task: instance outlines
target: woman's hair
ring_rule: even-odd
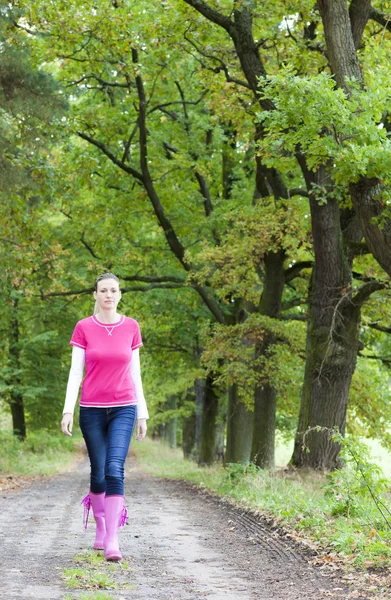
[[[112,273],[104,273],[97,278],[95,284],[95,291],[98,291],[98,283],[103,280],[108,279],[112,279],[118,282],[118,286],[120,282],[118,277]],[[94,309],[94,313],[92,314],[97,314],[99,311],[97,302],[95,302]]]

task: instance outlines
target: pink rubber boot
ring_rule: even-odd
[[[94,549],[104,549],[104,539],[106,531],[105,522],[104,501],[105,493],[97,494],[91,492],[81,501],[85,508],[85,528],[87,528],[89,511],[92,506],[94,518],[96,523],[96,533],[94,545]]]
[[[127,511],[125,505],[125,500],[123,496],[114,495],[105,497],[105,509],[106,535],[104,541],[104,551],[106,560],[116,561],[121,560],[122,555],[119,549],[118,534],[118,528],[126,524],[127,516]]]

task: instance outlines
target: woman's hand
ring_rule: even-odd
[[[147,430],[146,419],[139,419],[137,420],[136,429],[136,440],[139,441],[145,438]]]
[[[61,423],[61,429],[64,434],[70,436],[72,436],[73,419],[73,417],[72,413],[64,413],[63,416]]]

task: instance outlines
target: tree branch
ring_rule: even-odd
[[[140,143],[140,161],[143,183],[151,202],[158,221],[162,227],[168,244],[174,254],[187,272],[191,271],[192,267],[185,259],[185,250],[164,210],[159,197],[155,189],[148,165],[148,146],[146,118],[147,114],[147,105],[145,92],[142,78],[140,72],[136,76],[136,84],[139,102],[139,117],[138,121],[139,125]],[[226,323],[227,318],[215,299],[204,287],[192,282],[191,285],[198,293],[210,311],[219,323]],[[138,64],[138,53],[136,49],[132,49],[132,59],[134,64]]]
[[[157,105],[150,109],[146,114],[149,115],[154,112],[158,110],[162,110],[170,106],[179,104],[182,105],[184,104],[189,105],[196,105],[200,103],[208,92],[210,90],[206,90],[204,91],[203,91],[199,99],[195,101],[183,101],[181,100],[173,101]]]
[[[102,260],[100,258],[94,251],[89,244],[85,241],[84,236],[84,231],[80,240],[81,242],[94,258],[98,260]]]
[[[124,151],[122,158],[122,159],[123,164],[127,159],[129,162],[129,152],[130,146],[136,133],[138,129],[138,121],[130,134],[129,138],[125,144]]]
[[[371,328],[384,333],[391,334],[391,327],[388,327],[382,326],[374,322],[372,323],[368,323],[367,326]]]
[[[286,269],[284,273],[285,275],[285,283],[287,283],[291,281],[300,274],[303,269],[305,269],[312,268],[314,264],[313,261],[301,261],[296,263],[287,269]]]
[[[80,290],[70,290],[62,292],[50,292],[45,294],[41,289],[41,299],[44,300],[50,297],[56,297],[67,296],[92,294],[95,290],[94,286],[89,288],[85,288]]]
[[[152,283],[145,286],[137,286],[125,287],[121,288],[121,293],[134,292],[145,292],[149,291],[153,289],[177,289],[184,286],[183,284],[173,283]]]
[[[185,32],[184,37],[195,49],[200,55],[211,60],[218,62],[220,66],[218,67],[207,67],[203,62],[199,61],[202,67],[213,72],[217,74],[223,71],[225,75],[226,81],[229,83],[234,83],[251,90],[249,83],[231,76],[227,66],[222,59],[212,54],[209,54],[199,48],[195,42],[188,37]]]
[[[290,198],[296,196],[310,197],[309,191],[304,188],[294,188],[290,190],[288,190],[288,197]]]
[[[361,286],[356,293],[351,299],[352,304],[356,306],[362,306],[374,292],[387,288],[390,285],[387,283],[382,283],[378,281],[370,281]]]
[[[72,87],[80,84],[91,79],[94,79],[99,82],[102,86],[107,87],[113,87],[129,89],[129,84],[125,83],[111,82],[104,80],[97,75],[92,74],[90,75],[86,75],[82,77],[77,81],[73,81],[64,85],[64,87]]]
[[[308,315],[306,314],[301,314],[289,313],[291,314],[281,315],[279,318],[282,320],[288,320],[307,321],[308,319]]]
[[[390,19],[385,15],[381,12],[375,8],[371,7],[370,11],[369,12],[369,19],[373,20],[381,25],[386,29],[391,32],[391,19]]]
[[[124,275],[119,275],[119,279],[125,281],[138,281],[148,283],[160,283],[169,282],[181,284],[186,284],[186,279],[181,278],[173,276],[150,276],[132,275],[128,276]]]
[[[301,298],[297,298],[283,304],[281,308],[281,312],[288,310],[291,308],[308,304],[308,299]]]
[[[183,287],[183,283],[150,283],[149,285],[143,286],[135,286],[121,287],[121,293],[136,292],[144,292],[149,291],[153,289],[177,289]],[[61,292],[53,292],[45,293],[41,292],[41,299],[45,300],[50,297],[57,297],[72,296],[90,294],[96,289],[92,287],[79,290],[72,290]]]
[[[366,355],[359,351],[358,354],[360,356],[367,359],[379,360],[386,365],[386,366],[391,365],[391,358],[389,358],[373,355]]]
[[[118,158],[108,149],[106,145],[83,132],[77,131],[76,134],[83,139],[93,145],[100,149],[112,162],[118,166],[124,171],[132,176],[144,184],[144,178],[142,174],[128,165]]]
[[[205,179],[199,172],[200,171],[195,170],[195,176],[199,185],[200,192],[204,199],[204,204],[205,214],[208,218],[212,214],[213,208],[209,188]]]
[[[371,282],[378,281],[376,278],[368,276],[366,276],[358,272],[354,271],[352,271],[352,274],[353,278],[363,282]]]
[[[232,29],[233,23],[230,18],[224,15],[218,11],[214,9],[205,2],[201,0],[184,0],[186,3],[196,9],[196,10],[210,21],[215,23],[223,28],[228,32]]]
[[[371,7],[371,0],[351,0],[349,10],[349,14],[354,44],[356,49],[358,48],[361,42],[362,35],[364,31],[366,25],[370,17]]]
[[[365,242],[357,242],[352,240],[348,240],[344,239],[344,243],[348,246],[350,251],[353,256],[359,256],[368,254],[372,254],[368,246]]]

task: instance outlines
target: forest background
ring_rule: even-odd
[[[96,277],[107,270],[119,275],[122,285],[121,312],[139,320],[143,336],[142,367],[144,387],[151,414],[149,433],[183,447],[185,456],[207,465],[222,459],[226,464],[251,462],[262,468],[274,467],[275,439],[295,440],[292,465],[323,470],[339,467],[342,440],[333,432],[390,443],[389,368],[391,364],[389,314],[391,260],[389,199],[390,187],[390,2],[301,1],[201,0],[62,2],[19,1],[0,4],[1,273],[3,299],[0,386],[2,412],[11,414],[14,433],[21,439],[34,430],[58,430],[70,360],[69,341],[75,322],[93,312],[92,291]]]

